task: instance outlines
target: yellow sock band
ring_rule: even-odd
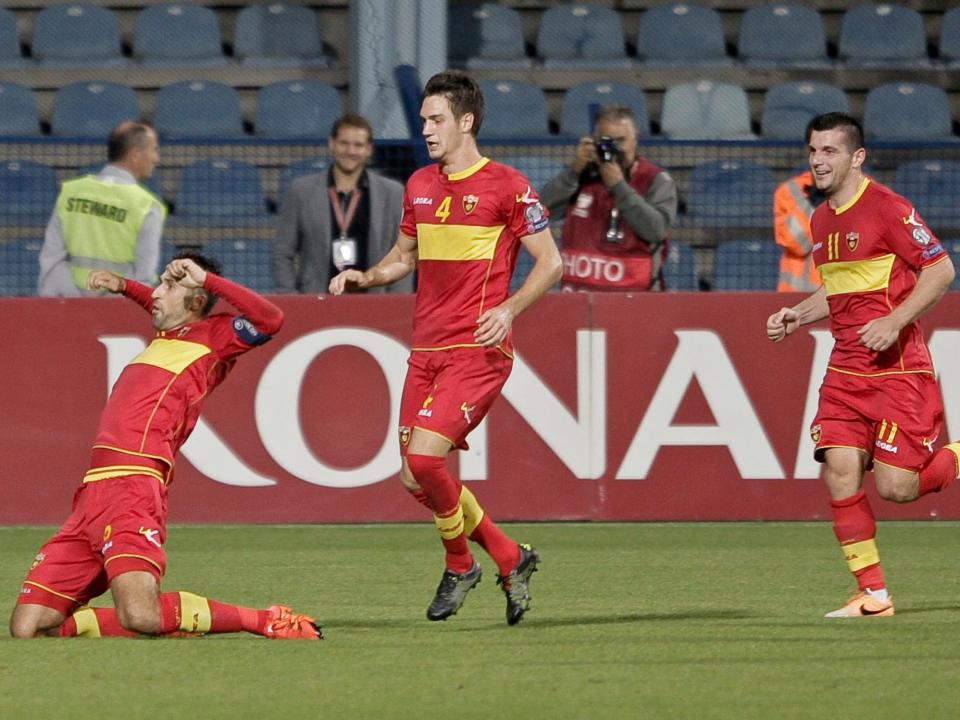
[[[210,630],[212,618],[209,604],[206,598],[184,591],[180,591],[181,618],[180,627],[181,631],[193,633],[206,633]]]
[[[461,506],[457,505],[455,509],[449,515],[445,516],[434,515],[434,521],[442,539],[447,540],[451,540],[463,534],[464,530],[464,513]]]
[[[874,539],[869,539],[864,541],[843,545],[842,546],[846,561],[851,572],[856,572],[872,565],[878,564],[880,562],[878,550]]]
[[[944,445],[944,449],[950,451],[955,456],[957,464],[958,472],[958,476],[954,479],[960,478],[960,442],[955,442]]]
[[[73,616],[76,626],[76,637],[101,637],[101,633],[99,623],[96,615],[93,609],[85,607],[76,611]]]
[[[479,504],[475,496],[466,486],[461,486],[460,503],[463,512],[464,522],[464,533],[469,537],[480,523],[484,516],[484,510]]]

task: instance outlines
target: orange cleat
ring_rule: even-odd
[[[895,614],[892,596],[885,600],[881,600],[874,596],[869,590],[859,592],[851,598],[845,606],[834,611],[828,613],[823,617],[828,618],[884,617],[889,617]]]
[[[262,634],[269,639],[285,639],[290,640],[294,639],[315,640],[323,639],[322,631],[313,618],[303,614],[295,613],[287,606],[279,605],[273,605],[268,608],[269,617]]]

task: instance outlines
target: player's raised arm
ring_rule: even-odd
[[[331,279],[329,286],[329,292],[334,295],[339,295],[353,288],[364,289],[392,284],[406,277],[416,269],[418,255],[416,239],[408,236],[400,232],[394,245],[390,250],[377,264],[365,271],[353,269],[345,270]]]

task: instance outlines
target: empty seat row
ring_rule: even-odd
[[[746,90],[737,85],[704,80],[670,86],[664,94],[660,122],[660,132],[665,138],[681,140],[722,140],[754,138]],[[897,82],[878,86],[868,92],[865,101],[864,127],[869,138],[881,140],[948,140],[954,136],[949,95],[942,88],[919,82]],[[800,140],[808,121],[817,114],[834,111],[849,112],[849,101],[843,89],[825,83],[800,81],[774,85],[765,93],[761,124],[763,138],[778,140]],[[485,80],[480,83],[484,91],[487,111],[481,131],[481,139],[545,137],[549,132],[546,95],[538,86],[521,81],[503,80]],[[647,135],[650,120],[643,91],[637,86],[615,81],[593,81],[572,87],[563,96],[559,128],[562,135],[581,136],[591,133],[592,119],[599,106],[614,103],[626,105],[633,110],[640,135]]]
[[[234,88],[221,83],[209,81],[182,81],[162,87],[157,91],[153,122],[162,137],[217,138],[238,138],[244,135],[240,96]],[[266,138],[326,138],[335,120],[343,111],[340,95],[334,87],[317,80],[276,81],[259,89],[256,96],[255,135]],[[142,117],[136,92],[128,86],[107,82],[82,82],[64,86],[56,93],[50,125],[52,135],[105,138],[119,121]],[[0,136],[26,136],[39,134],[41,130],[38,106],[29,88],[13,83],[0,83]]]
[[[84,3],[45,6],[35,17],[31,47],[32,61],[42,66],[73,66],[77,65],[124,66],[132,62],[122,52],[118,21],[114,12],[106,7]],[[227,66],[216,11],[202,6],[184,3],[163,3],[144,8],[137,14],[132,46],[133,61],[149,66]],[[237,15],[233,50],[234,58],[245,66],[327,66],[331,59],[325,54],[317,13],[304,5],[274,3],[245,7]],[[22,56],[15,14],[0,7],[0,66],[24,66],[31,62]]]
[[[585,3],[569,3],[544,10],[536,34],[536,54],[548,68],[629,67],[633,61],[628,55],[621,15],[611,8]],[[834,62],[828,55],[828,45],[821,17],[815,9],[799,4],[779,3],[752,7],[742,14],[738,33],[737,60],[751,67],[827,66]],[[843,15],[837,44],[839,61],[854,67],[931,67],[923,18],[918,11],[900,5],[867,3],[848,9]],[[654,6],[642,14],[636,41],[636,60],[650,66],[689,65],[693,64],[730,65],[735,61],[727,52],[720,13],[710,7],[687,1]],[[525,49],[522,20],[519,11],[491,3],[451,5],[449,19],[450,58],[471,68],[522,67],[533,64]],[[960,8],[954,8],[943,14],[938,47],[938,60],[949,66],[960,65]]]

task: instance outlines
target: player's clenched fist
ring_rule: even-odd
[[[800,324],[800,317],[798,311],[785,307],[768,317],[766,327],[766,331],[768,339],[774,342],[779,342],[798,328]]]
[[[106,290],[112,293],[120,293],[124,290],[125,284],[124,278],[106,270],[97,270],[89,273],[87,277],[87,288],[91,290]]]

